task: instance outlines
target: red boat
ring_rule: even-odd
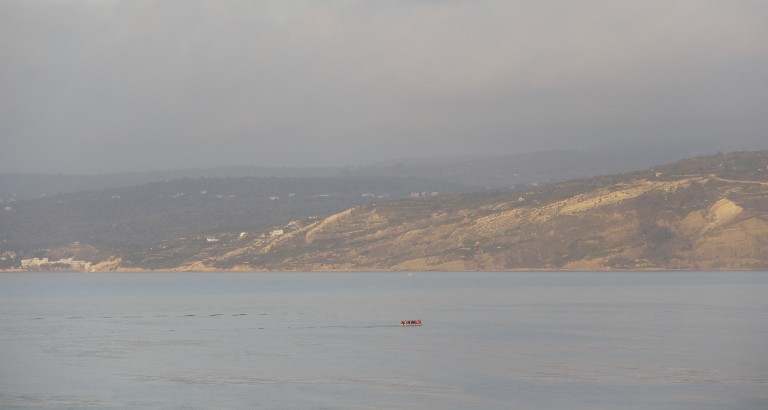
[[[422,321],[419,319],[415,320],[404,320],[400,322],[400,325],[403,326],[420,326],[422,325]]]

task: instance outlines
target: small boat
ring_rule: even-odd
[[[422,321],[419,319],[415,320],[404,320],[400,322],[400,325],[403,326],[420,326],[422,325]]]

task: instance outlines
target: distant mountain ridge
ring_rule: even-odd
[[[334,177],[340,175],[342,168],[320,167],[295,168],[273,167],[243,166],[230,166],[204,169],[186,169],[180,170],[98,174],[92,175],[42,174],[18,174],[10,173],[0,174],[0,201],[31,199],[79,192],[130,187],[156,182],[190,178],[262,177],[295,178],[318,177]]]
[[[636,169],[632,163],[617,160],[612,156],[576,151],[543,151],[513,155],[468,155],[445,157],[403,159],[356,167],[286,167],[232,166],[209,168],[90,175],[0,174],[0,202],[46,197],[77,192],[121,188],[157,182],[188,178],[265,177],[285,178],[334,177],[412,177],[461,184],[503,189],[522,184],[559,182],[564,180],[625,171]]]
[[[531,184],[545,184],[620,172],[625,172],[637,169],[634,164],[608,155],[589,152],[553,150],[512,155],[483,155],[427,158],[405,159],[375,164],[357,171],[364,175],[381,176],[417,176],[421,178],[477,185],[498,189]]]

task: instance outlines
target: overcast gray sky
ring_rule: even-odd
[[[392,158],[477,153],[514,153],[550,149],[688,153],[768,147],[768,2],[761,0],[561,0],[408,0],[366,1],[278,0],[274,1],[0,0],[0,172],[48,172],[81,173],[151,170],[242,164],[278,166],[358,165]]]

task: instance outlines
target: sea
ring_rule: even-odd
[[[448,273],[444,272],[246,273],[71,273],[0,273],[0,408],[325,409],[768,409],[768,272],[636,272],[628,273],[564,272]],[[399,322],[422,319],[421,327],[401,327]]]

